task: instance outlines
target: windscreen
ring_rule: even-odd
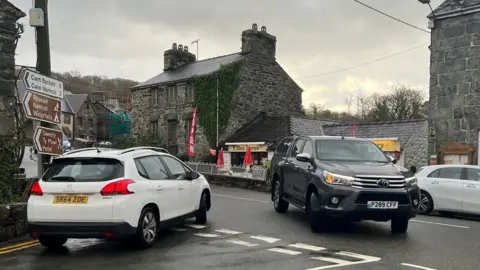
[[[316,140],[316,149],[317,155],[319,160],[330,161],[342,161],[365,162],[378,162],[387,163],[388,161],[386,155],[374,143],[369,141],[351,140]]]
[[[94,182],[107,181],[123,177],[124,175],[124,167],[120,160],[109,158],[61,158],[59,159],[54,159],[50,167],[42,178],[43,181],[52,182]]]

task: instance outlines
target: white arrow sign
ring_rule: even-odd
[[[28,90],[34,91],[39,93],[48,95],[56,98],[61,99],[64,97],[64,93],[63,82],[60,81],[29,70],[25,71],[24,80],[25,85]]]

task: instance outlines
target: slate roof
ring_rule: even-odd
[[[180,81],[188,79],[195,75],[202,75],[209,74],[218,70],[221,65],[230,63],[238,60],[242,58],[242,56],[239,52],[217,57],[198,61],[193,63],[182,66],[171,71],[166,71],[144,82],[132,87],[131,89],[135,89],[157,84]]]
[[[428,15],[428,18],[432,18],[435,13],[436,17],[440,17],[447,14],[454,13],[471,9],[480,7],[480,0],[445,0],[442,4],[435,9],[434,12]]]
[[[18,96],[18,100],[23,103],[23,99],[27,90],[26,88],[23,80],[17,80],[17,84]],[[73,114],[73,113],[72,109],[68,103],[65,98],[61,100],[61,106],[62,112],[67,113]],[[64,97],[66,96],[68,91],[64,91]],[[17,97],[16,93],[15,94]]]
[[[404,147],[413,136],[419,132],[426,123],[427,119],[418,119],[414,120],[394,121],[375,122],[367,124],[356,124],[356,137],[368,139],[381,138],[399,138],[401,147]],[[325,135],[334,136],[352,136],[352,124],[342,124],[338,125],[324,125],[323,127]]]
[[[249,123],[240,128],[241,129],[225,141],[230,142],[275,142],[278,140],[287,136],[300,135],[321,135],[324,133],[322,125],[334,123],[336,121],[324,120],[317,120],[288,116],[269,116],[261,113],[259,116]]]

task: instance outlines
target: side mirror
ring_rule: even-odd
[[[310,154],[306,153],[299,153],[301,154],[297,154],[296,157],[297,160],[303,162],[311,162],[312,160],[312,158]]]
[[[393,157],[389,155],[388,156],[388,157],[391,163],[392,162],[394,164],[398,163],[397,162],[397,160]]]
[[[411,165],[410,170],[413,174],[416,174],[417,170],[416,166],[412,166]]]
[[[187,179],[190,180],[198,179],[200,176],[200,174],[198,172],[194,171],[190,171],[186,173]]]

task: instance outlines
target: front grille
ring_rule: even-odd
[[[397,189],[404,188],[405,186],[405,178],[401,176],[356,176],[352,185],[353,187],[360,188],[376,188]],[[388,181],[388,185],[387,186],[383,186],[378,184],[381,179],[387,180]]]
[[[367,204],[368,201],[398,201],[399,204],[403,204],[405,205],[409,204],[409,200],[406,194],[388,194],[382,193],[384,194],[366,193],[361,193],[357,198],[355,202],[355,203],[360,204]]]

